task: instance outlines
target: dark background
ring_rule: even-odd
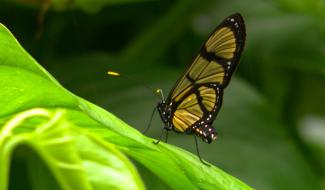
[[[177,79],[193,59],[202,44],[213,30],[225,17],[239,11],[245,19],[247,31],[247,40],[240,64],[224,96],[224,104],[214,124],[219,134],[219,139],[211,144],[200,143],[201,154],[204,159],[258,189],[275,189],[279,190],[296,189],[316,190],[325,188],[325,41],[325,2],[304,0],[248,0],[198,1],[192,0],[164,1],[154,0],[88,1],[68,0],[64,1],[18,0],[5,0],[0,3],[0,22],[7,26],[27,51],[47,70],[67,88],[76,94],[106,109],[141,131],[146,128],[151,112],[159,100],[153,92],[145,88],[144,84],[153,88],[162,88],[166,96]],[[192,136],[170,133],[169,142],[195,153],[195,144]],[[150,172],[139,166],[140,173],[146,182],[161,189],[168,188]],[[157,114],[148,135],[154,138],[159,137],[163,125]],[[115,70],[121,73],[123,77],[113,78],[105,74],[109,70]]]

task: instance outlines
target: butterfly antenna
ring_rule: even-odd
[[[162,89],[158,89],[157,88],[156,93],[161,99],[161,100],[165,100]]]
[[[207,166],[211,166],[203,160],[200,155],[198,144],[197,139],[198,138],[194,135],[195,142],[196,146],[197,155],[202,163]]]
[[[154,94],[158,96],[161,100],[164,100],[164,96],[162,90],[160,89],[152,90],[154,89],[146,85],[142,85],[143,87],[152,92],[154,92]],[[143,132],[144,135],[149,129],[150,129],[153,118],[155,113],[157,109],[157,107],[155,107],[151,114],[148,126],[147,127]],[[121,76],[121,74],[117,72],[108,70],[107,74],[113,77],[117,77]],[[128,79],[130,79],[134,81],[135,80],[131,77],[127,76],[124,76]],[[160,140],[159,140],[157,144],[158,144]]]

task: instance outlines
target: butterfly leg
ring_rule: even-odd
[[[168,133],[169,135],[168,130],[166,130],[165,137],[165,143],[167,143],[168,137]]]
[[[198,146],[197,138],[194,134],[194,136],[196,147],[197,155],[202,163],[207,166],[211,166],[207,163],[201,158]]]
[[[162,139],[164,135],[165,132],[165,141],[167,144],[168,136],[168,130],[167,130],[164,128],[163,127],[159,140],[152,142],[157,145],[158,143],[159,145],[159,143]]]
[[[148,126],[147,127],[142,133],[144,134],[150,129],[153,117],[157,109],[157,107],[155,107],[151,114]]]

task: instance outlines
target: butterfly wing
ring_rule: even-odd
[[[173,117],[170,119],[174,127],[173,129],[178,132],[195,132],[199,136],[204,137],[204,133],[213,133],[214,130],[211,125],[221,106],[223,90],[228,84],[232,74],[238,64],[245,42],[245,27],[243,19],[241,15],[237,13],[226,18],[216,29],[210,36],[203,46],[200,52],[181,78],[177,82],[173,89],[166,100],[173,109]]]

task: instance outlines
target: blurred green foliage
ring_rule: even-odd
[[[145,136],[105,110],[73,94],[63,87],[23,49],[15,38],[5,26],[0,25],[0,53],[1,57],[0,68],[0,108],[0,166],[0,189],[30,189],[79,189],[85,190],[96,189],[137,190],[146,189],[137,171],[124,154],[129,156],[150,170],[172,189],[233,189],[248,190],[253,189],[244,183],[212,165],[204,165],[197,156],[172,145],[161,142],[157,145],[153,144],[154,139]]]
[[[325,139],[324,107],[325,87],[325,4],[323,0],[263,0],[241,0],[218,1],[209,0],[202,2],[192,0],[164,1],[121,1],[97,0],[90,3],[81,0],[59,1],[19,0],[5,0],[0,6],[0,21],[10,29],[30,54],[34,57],[68,89],[80,96],[112,112],[141,131],[146,127],[151,111],[158,101],[152,92],[145,90],[140,84],[163,88],[166,94],[185,68],[192,60],[203,42],[216,25],[225,17],[235,12],[240,12],[246,21],[247,35],[247,44],[240,64],[234,78],[225,92],[224,105],[214,124],[220,135],[218,140],[210,145],[200,144],[201,153],[205,159],[249,184],[257,189],[316,189],[325,189],[325,142],[314,138]],[[156,188],[167,189],[166,185],[137,162],[138,169],[149,189]],[[195,153],[195,148],[192,137],[178,134],[170,134],[170,142]],[[158,138],[163,125],[157,116],[148,135]],[[105,76],[108,69],[117,70],[136,79],[119,78],[115,79]],[[321,131],[315,134],[314,130]]]

